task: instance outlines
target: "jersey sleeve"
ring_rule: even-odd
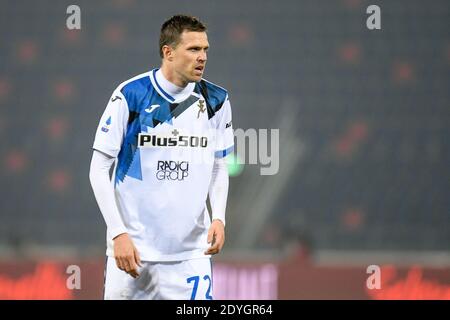
[[[215,158],[222,158],[233,152],[234,148],[234,138],[232,124],[232,116],[231,105],[228,96],[227,96],[224,103],[222,107],[218,112],[217,116],[216,129],[217,130],[216,143]]]
[[[102,116],[97,129],[93,146],[93,149],[103,152],[113,157],[117,157],[118,154],[121,148],[122,142],[126,132],[128,118],[129,114],[128,107],[125,97],[119,90],[115,90],[112,95]]]

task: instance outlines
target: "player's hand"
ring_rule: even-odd
[[[222,221],[218,219],[216,219],[212,221],[212,222],[208,232],[207,242],[212,245],[207,249],[208,250],[204,253],[207,255],[212,254],[216,254],[220,252],[224,244],[225,240],[225,236],[224,225]]]
[[[131,239],[127,233],[123,233],[113,239],[114,243],[114,255],[116,262],[118,268],[124,271],[130,275],[134,278],[137,278],[139,275],[138,270],[138,266],[141,266],[141,263],[139,254]]]

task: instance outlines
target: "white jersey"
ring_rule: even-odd
[[[207,233],[211,222],[206,205],[206,201],[211,178],[214,157],[223,157],[232,152],[234,143],[231,119],[231,108],[226,90],[203,79],[197,83],[191,83],[173,96],[167,92],[172,92],[168,86],[177,87],[163,79],[161,71],[154,69],[122,83],[114,91],[98,126],[93,148],[117,158],[113,178],[116,200],[121,217],[140,254],[142,261],[175,261],[205,257],[204,252],[207,248]],[[107,256],[113,256],[113,242],[109,231],[107,237]]]

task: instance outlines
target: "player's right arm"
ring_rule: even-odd
[[[139,276],[138,271],[138,264],[140,267],[140,258],[137,250],[128,234],[117,207],[114,194],[114,188],[109,178],[109,171],[115,160],[116,159],[98,150],[94,150],[91,162],[90,171],[89,175],[92,188],[96,199],[105,221],[108,227],[108,231],[112,234],[114,245],[114,255],[118,268],[128,273],[135,278]]]
[[[94,148],[90,169],[89,176],[91,184],[95,197],[108,228],[108,233],[112,236],[114,243],[114,255],[118,268],[128,273],[134,277],[138,277],[138,265],[140,265],[140,259],[139,254],[131,239],[123,222],[116,203],[114,192],[114,186],[109,177],[109,172],[120,150],[128,119],[128,109],[125,98],[117,89],[113,94],[103,114],[98,127],[93,148]]]

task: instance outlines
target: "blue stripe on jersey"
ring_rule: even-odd
[[[159,92],[155,90],[148,76],[144,76],[125,85],[121,90],[127,102],[129,111],[129,119],[126,134],[119,153],[117,166],[115,183],[123,182],[126,175],[142,181],[142,175],[139,148],[137,147],[138,141],[138,134],[141,132],[147,132],[148,127],[153,128],[162,123],[167,123],[172,125],[172,119],[177,117],[186,110],[191,105],[197,101],[198,97],[191,96],[184,101],[178,104],[171,103],[164,99]],[[153,105],[160,105],[156,108],[152,108]]]
[[[225,100],[227,96],[227,91],[224,89],[210,82],[203,80],[206,86],[208,94],[209,101],[212,107],[215,108],[214,111],[217,112],[225,101]]]
[[[137,179],[142,180],[141,160],[140,159],[140,149],[138,148],[136,148],[133,158],[133,159],[127,173],[127,175],[133,177]]]
[[[194,91],[199,94],[203,95],[206,101],[206,105],[208,114],[208,118],[211,119],[220,109],[226,100],[227,95],[227,91],[224,89],[203,79],[196,84]]]
[[[173,102],[174,100],[175,102],[175,99],[162,89],[162,88],[157,81],[156,77],[155,75],[158,69],[154,69],[152,74],[153,78],[154,81],[158,88],[163,94],[168,99]]]
[[[159,121],[157,114],[167,112],[163,110],[170,109],[168,101],[160,96],[153,87],[148,76],[144,76],[125,85],[121,90],[127,102],[130,115],[126,134],[118,156],[118,163],[116,171],[115,183],[123,182],[126,175],[137,179],[142,180],[142,176],[139,151],[137,147],[138,134],[142,131],[147,131],[147,126],[152,127],[164,121]],[[161,106],[150,113],[143,110],[154,104],[158,104]]]
[[[215,152],[215,157],[218,158],[222,158],[226,156],[231,153],[234,149],[234,146],[232,146],[229,148],[224,150],[218,151]]]
[[[130,174],[135,174],[138,172],[138,168],[134,167],[132,172],[128,172],[131,166],[134,161],[133,160],[135,156],[137,147],[137,136],[135,143],[125,140],[124,141],[118,156],[118,164],[116,170],[115,183],[116,185],[119,181],[123,182],[126,175],[128,175],[138,179],[140,178],[142,181],[142,173],[140,172],[134,176]]]

